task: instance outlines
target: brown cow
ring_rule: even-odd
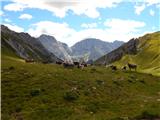
[[[82,64],[80,64],[76,67],[82,69],[84,68],[84,65]]]
[[[135,69],[136,72],[137,66],[136,64],[132,64],[128,63],[128,66],[130,70],[133,69]]]
[[[127,68],[128,67],[124,66],[123,65],[122,70],[127,70]]]
[[[117,67],[113,65],[111,65],[110,68],[115,71],[117,70]]]
[[[60,64],[64,63],[60,61],[56,61],[56,64],[62,65]]]
[[[65,61],[63,64],[64,68],[74,68],[74,64],[69,63],[65,63]]]
[[[32,59],[25,59],[25,62],[28,63],[33,63],[35,61]]]

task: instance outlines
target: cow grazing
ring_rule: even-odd
[[[85,63],[83,63],[84,67],[88,67],[89,66]]]
[[[123,65],[122,70],[127,70],[127,68],[128,67],[124,66]]]
[[[137,66],[136,64],[132,64],[128,63],[128,66],[130,70],[135,69],[136,72]]]
[[[41,62],[44,64],[47,64],[52,63],[50,61],[46,60]]]
[[[35,61],[32,59],[25,59],[25,62],[28,63],[33,63]]]
[[[82,62],[81,66],[82,65],[85,67],[89,66],[88,65],[86,62]]]
[[[82,69],[84,68],[84,65],[82,64],[80,64],[76,67]]]
[[[74,64],[68,63],[63,63],[64,68],[74,68]]]
[[[81,63],[77,62],[73,62],[74,65],[79,65]]]
[[[41,62],[44,64],[48,64],[48,62],[46,61]]]
[[[115,71],[117,70],[117,67],[113,65],[111,65],[110,68]]]
[[[63,63],[60,61],[56,61],[56,65],[57,64],[61,65]]]

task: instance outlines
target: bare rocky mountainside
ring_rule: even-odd
[[[88,60],[95,60],[100,57],[113,50],[117,48],[125,42],[119,41],[109,42],[105,42],[101,40],[92,38],[89,38],[81,41],[77,43],[71,47],[70,47],[66,44],[56,40],[54,37],[47,35],[41,35],[38,39],[44,46],[47,50],[54,54],[61,59],[65,60],[69,60],[70,61],[74,59],[75,58],[82,58],[87,57]]]
[[[123,44],[123,45],[107,54],[97,60],[96,61],[97,64],[109,64],[121,59],[125,54],[136,54],[137,52],[138,39],[134,39],[134,38],[132,39],[128,42]]]
[[[55,61],[60,59],[55,56],[55,55],[47,50],[37,39],[32,37],[27,33],[19,33],[12,31],[5,26],[3,25],[1,25],[1,40],[2,52],[6,52],[10,50],[16,54],[18,56],[24,59],[33,59],[39,61],[55,62]]]
[[[134,39],[134,38],[129,41],[118,48],[107,54],[95,61],[95,64],[113,64],[120,68],[128,63],[132,63],[137,65],[138,66],[138,70],[145,73],[150,73],[156,75],[160,75],[160,31],[152,33],[150,33],[138,38]]]
[[[125,42],[120,41],[108,42],[103,41],[98,39],[90,38],[83,40],[70,47],[66,44],[56,40],[53,36],[45,35],[44,34],[37,38],[32,37],[27,33],[19,33],[9,30],[6,26],[2,25],[1,24],[2,38],[2,46],[7,46],[15,52],[16,52],[16,54],[22,58],[27,59],[33,59],[37,60],[54,62],[59,59],[60,60],[64,60],[71,61],[76,58],[76,60],[78,59],[85,58],[86,62],[88,60],[93,61],[117,48]]]
[[[44,46],[47,50],[54,54],[59,58],[65,60],[71,60],[71,56],[70,56],[72,51],[68,46],[67,44],[57,41],[54,37],[47,35],[41,35],[38,39]]]
[[[88,38],[88,39],[83,40],[77,43],[71,47],[72,49],[72,55],[75,56],[82,56],[86,54],[87,56],[88,54],[88,59],[91,60],[95,60],[104,55],[108,53],[117,48],[125,42],[120,41],[108,42],[107,42],[97,39],[92,38]]]

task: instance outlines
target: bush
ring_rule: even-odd
[[[102,80],[96,80],[96,82],[99,86],[100,85],[104,84],[104,81]]]
[[[16,113],[17,112],[21,112],[22,109],[20,105],[16,105],[15,108]]]
[[[132,83],[133,81],[130,79],[128,79],[128,82]]]
[[[141,112],[143,113],[135,118],[138,119],[152,119],[150,120],[160,118],[160,116],[156,114],[148,112],[149,111],[143,111],[145,112]]]
[[[121,85],[119,81],[113,80],[113,83],[118,86],[120,86]]]
[[[141,83],[145,84],[145,81],[144,80],[140,80]]]
[[[34,89],[30,91],[30,94],[32,97],[40,95],[41,90],[39,89]]]
[[[126,118],[126,119],[121,117],[117,117],[110,120],[130,120]]]
[[[11,67],[10,65],[9,70],[14,70],[15,69],[12,65]]]
[[[73,101],[78,99],[79,98],[79,94],[75,91],[68,91],[70,92],[66,92],[64,95],[64,99],[68,101]]]
[[[98,102],[93,102],[89,103],[86,107],[86,110],[90,112],[96,113],[100,108],[99,107]]]
[[[97,72],[96,68],[91,68],[90,72],[92,73]]]

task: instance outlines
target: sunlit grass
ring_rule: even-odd
[[[4,55],[2,57],[2,87],[2,119],[5,120],[13,119],[36,120],[87,120],[121,119],[132,118],[142,115],[143,111],[146,114],[160,115],[160,78],[152,75],[139,73],[132,71],[113,71],[108,68],[102,67],[95,67],[91,66],[84,69],[83,70],[75,68],[73,69],[64,69],[63,66],[52,64],[26,63],[22,60],[18,58],[8,57]]]

